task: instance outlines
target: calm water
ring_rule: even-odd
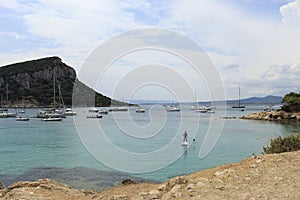
[[[135,113],[135,108],[130,108],[130,120],[126,113],[110,113],[101,119],[89,119],[96,120],[112,142],[119,147],[128,151],[139,153],[154,151],[164,146],[174,137],[174,133],[179,129],[189,130],[191,126],[199,125],[195,137],[190,135],[189,140],[191,144],[188,149],[184,149],[181,145],[174,147],[174,152],[181,152],[179,159],[175,162],[163,168],[153,172],[134,174],[129,175],[157,181],[164,181],[171,177],[192,172],[226,163],[239,161],[249,156],[253,153],[260,154],[263,146],[267,145],[271,138],[291,133],[300,129],[295,125],[282,124],[262,121],[253,121],[234,119],[226,120],[220,137],[212,151],[205,158],[199,159],[199,150],[211,119],[216,124],[222,121],[220,115],[222,108],[217,108],[216,113],[212,114],[205,113],[201,114],[189,109],[189,107],[183,107],[181,112],[161,114],[161,110],[152,109],[150,117],[147,106],[145,114]],[[118,172],[106,166],[90,155],[82,143],[76,129],[73,117],[68,117],[61,122],[43,122],[39,119],[33,117],[27,122],[16,122],[14,118],[0,118],[0,182],[8,183],[20,179],[33,179],[42,176],[53,178],[56,173],[59,180],[78,187],[98,188],[95,179],[95,174],[107,172],[106,179],[101,180],[103,184],[109,184],[125,177],[123,173]],[[145,131],[139,134],[146,134],[144,139],[137,139],[120,129],[114,119],[116,119],[125,126],[132,122],[141,127],[146,126]],[[248,106],[244,111],[228,109],[227,116],[240,116],[262,110],[260,106]],[[165,122],[157,135],[148,137],[151,132],[147,126],[151,120],[155,123],[165,120]],[[140,161],[130,159],[124,162],[119,165],[138,166]],[[25,115],[34,116],[38,109],[27,109]],[[169,154],[159,156],[156,161],[160,162],[167,158]],[[184,127],[180,127],[180,121],[185,120]],[[88,114],[86,110],[79,110],[84,115]],[[89,126],[78,123],[77,126]],[[60,176],[63,172],[65,180]],[[110,151],[104,153],[110,155]]]

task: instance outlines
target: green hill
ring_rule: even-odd
[[[72,106],[73,85],[76,82],[77,87],[80,87],[80,91],[83,92],[95,94],[95,105],[88,105],[82,100],[82,104],[76,106],[97,106],[101,107],[114,105],[121,106],[128,105],[125,103],[114,100],[111,100],[110,98],[98,93],[79,81],[76,77],[76,73],[74,69],[62,62],[62,60],[58,57],[49,57],[46,58],[18,63],[0,67],[0,88],[1,102],[2,106],[14,106],[19,107],[23,105],[22,101],[26,107],[49,107],[53,105],[54,101],[54,84],[53,80],[55,80],[55,95],[56,97],[55,102],[57,106],[59,103],[59,91],[58,87],[59,85],[65,106]]]

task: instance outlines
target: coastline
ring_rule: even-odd
[[[117,186],[99,192],[86,190],[77,190],[72,188],[67,185],[47,179],[42,179],[31,182],[18,182],[0,190],[0,199],[95,199],[184,199],[275,199],[300,199],[300,179],[299,175],[300,155],[300,151],[285,153],[263,155],[245,159],[237,163],[228,164],[196,172],[186,176],[181,176],[173,178],[166,182],[158,184],[150,183],[129,183],[125,185]]]
[[[289,113],[284,111],[278,110],[280,111],[265,111],[252,113],[245,116],[240,117],[240,119],[257,120],[276,121],[289,121],[300,122],[300,114],[299,112],[295,113],[291,112]]]

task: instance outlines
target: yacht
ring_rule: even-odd
[[[121,111],[128,111],[128,108],[124,107],[113,107],[115,108],[110,108],[109,110],[110,112]]]
[[[68,116],[73,116],[77,115],[77,112],[74,111],[70,108],[66,108],[65,111],[65,115]]]
[[[145,113],[145,109],[141,108],[137,108],[136,111],[136,113]]]
[[[105,109],[102,109],[97,112],[100,114],[108,114],[109,111]]]
[[[42,118],[41,120],[46,122],[57,121],[62,121],[62,118],[60,117],[49,117],[45,118]]]
[[[170,112],[179,112],[180,110],[181,109],[173,105],[169,105],[171,106],[167,106],[167,111]]]
[[[25,117],[17,116],[16,119],[16,121],[29,121],[30,118],[29,117]]]
[[[92,108],[91,109],[90,107],[89,112],[98,112],[100,110],[94,107]]]

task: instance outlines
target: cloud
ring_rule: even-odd
[[[24,30],[14,31],[1,31],[0,38],[10,38],[9,42],[2,43],[0,58],[1,65],[23,60],[50,55],[60,55],[66,63],[79,69],[86,57],[102,42],[123,32],[138,28],[153,26],[179,31],[192,39],[204,48],[215,64],[224,81],[228,96],[236,96],[236,88],[239,84],[250,95],[266,92],[266,94],[283,94],[288,88],[273,89],[275,83],[281,86],[291,85],[300,75],[295,70],[299,68],[300,54],[300,0],[288,1],[284,0],[254,1],[239,1],[231,0],[226,2],[215,0],[199,1],[195,0],[185,1],[180,0],[170,1],[151,1],[143,0],[139,1],[127,0],[123,1],[111,0],[91,0],[87,1],[59,0],[48,1],[44,0],[1,0],[0,7],[13,12],[25,27]],[[267,9],[266,13],[255,11],[255,7],[245,8],[249,5],[262,5]],[[294,70],[294,73],[289,73],[289,70]],[[180,48],[186,48],[183,44]],[[172,41],[171,37],[166,39]]]
[[[282,16],[283,20],[282,18],[283,23],[284,23],[289,26],[300,26],[300,2],[299,0],[295,0],[295,1],[290,2],[280,8],[280,12]]]

